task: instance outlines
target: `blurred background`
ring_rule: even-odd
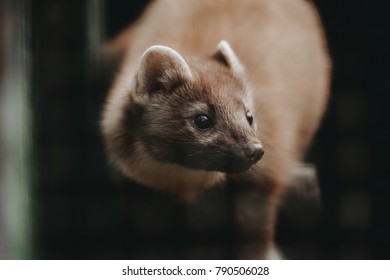
[[[99,69],[99,48],[104,40],[111,38],[140,15],[148,1],[108,0],[62,1],[36,0],[1,0],[0,5],[0,259],[120,259],[143,258],[232,258],[232,250],[229,246],[235,238],[230,220],[232,213],[232,195],[228,192],[212,193],[193,205],[182,204],[163,194],[157,194],[131,184],[109,170],[99,132],[99,118],[106,91],[112,77],[105,76]],[[322,126],[308,155],[308,161],[316,163],[321,196],[320,203],[302,202],[307,208],[296,209],[287,202],[281,213],[276,237],[278,245],[288,259],[390,259],[390,169],[389,158],[390,128],[389,124],[390,66],[390,23],[384,1],[315,0],[325,28],[333,64],[332,97]]]

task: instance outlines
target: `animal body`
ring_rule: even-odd
[[[237,203],[237,220],[244,227],[249,224],[255,224],[252,234],[263,234],[257,250],[244,257],[265,257],[271,244],[277,210],[283,190],[289,182],[292,169],[302,158],[304,152],[318,127],[326,106],[329,81],[329,64],[323,35],[317,15],[311,3],[303,0],[196,0],[159,0],[151,3],[139,20],[123,33],[113,46],[122,53],[120,69],[106,100],[101,125],[107,151],[112,162],[130,179],[144,186],[171,193],[183,199],[196,199],[197,195],[209,188],[224,186],[228,182],[234,182],[237,188],[242,190],[242,203]]]

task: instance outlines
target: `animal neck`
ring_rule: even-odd
[[[127,166],[124,171],[124,173],[138,183],[154,189],[167,191],[176,194],[181,198],[188,200],[194,197],[202,190],[212,187],[221,183],[225,180],[226,175],[223,173],[215,171],[206,171],[187,168],[179,165],[157,161],[150,156],[141,142],[137,142],[131,162]]]

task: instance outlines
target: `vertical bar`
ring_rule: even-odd
[[[15,259],[25,259],[31,257],[31,211],[30,188],[32,176],[31,153],[31,144],[32,140],[31,131],[30,90],[30,70],[29,21],[28,12],[29,8],[28,1],[18,0],[4,0],[3,5],[3,61],[4,65],[2,81],[0,85],[0,118],[1,124],[0,145],[1,160],[0,193],[1,229],[0,258]]]
[[[85,63],[86,67],[86,76],[87,90],[85,95],[86,113],[86,129],[90,135],[94,135],[94,131],[88,131],[92,126],[95,130],[97,129],[96,124],[101,112],[95,110],[101,107],[100,106],[102,99],[100,87],[104,83],[102,75],[101,54],[104,38],[104,2],[101,0],[88,0],[86,3],[85,25],[86,43],[86,59]]]
[[[100,60],[100,53],[103,41],[104,28],[104,19],[103,14],[104,6],[104,2],[100,0],[88,0],[87,4],[86,19],[87,48],[87,59],[88,71],[91,76],[96,70],[96,66],[99,66]]]

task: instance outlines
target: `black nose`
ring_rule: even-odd
[[[262,145],[260,144],[250,144],[247,149],[246,152],[246,156],[249,161],[253,164],[260,160],[264,154],[264,150]]]

